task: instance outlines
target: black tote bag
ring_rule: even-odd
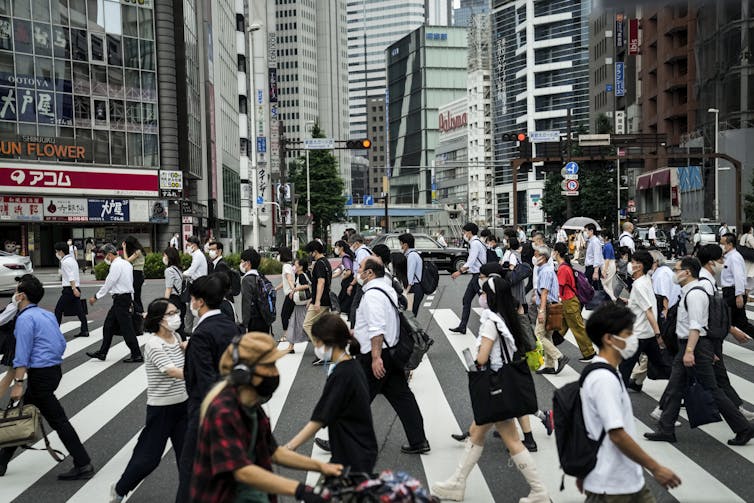
[[[504,364],[501,369],[495,372],[488,368],[468,372],[468,384],[475,424],[481,425],[519,417],[536,412],[538,408],[534,383],[526,358],[516,354],[512,359],[509,353],[503,335],[499,334]]]
[[[690,377],[689,384],[685,396],[685,406],[691,428],[693,428],[707,424],[722,421],[717,405],[711,393],[702,386],[695,377]]]

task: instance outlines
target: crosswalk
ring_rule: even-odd
[[[129,352],[124,343],[117,339],[105,362],[88,359],[84,353],[99,346],[102,336],[102,326],[90,325],[90,338],[70,339],[64,357],[64,376],[57,394],[98,470],[92,480],[66,483],[56,481],[57,474],[69,467],[70,460],[58,466],[45,452],[23,451],[10,463],[7,474],[0,479],[0,502],[70,501],[79,502],[106,501],[110,486],[120,477],[144,424],[146,397],[146,375],[143,367],[119,363]],[[413,373],[411,385],[423,415],[431,452],[422,456],[405,456],[398,451],[406,436],[386,401],[378,397],[373,408],[380,451],[377,468],[406,470],[427,485],[450,476],[464,447],[449,435],[466,430],[472,420],[462,350],[474,346],[481,310],[474,308],[466,335],[450,333],[449,328],[458,325],[460,309],[441,306],[439,296],[427,298],[420,316],[436,342],[425,361]],[[653,443],[638,439],[639,444],[657,460],[677,472],[684,483],[669,493],[657,485],[647,473],[647,480],[658,501],[713,502],[754,501],[754,487],[749,476],[754,465],[754,445],[730,448],[725,441],[734,436],[723,422],[691,430],[682,411],[677,444]],[[295,352],[278,361],[281,381],[278,391],[266,405],[277,440],[283,444],[306,424],[326,378],[322,367],[312,367],[313,351],[306,342],[295,346]],[[479,464],[472,472],[467,485],[466,502],[513,502],[527,493],[527,484],[512,465],[502,443],[490,436]],[[583,501],[572,480],[566,480],[565,491],[559,491],[561,479],[554,436],[548,437],[541,423],[532,416],[533,433],[539,449],[533,456],[555,502]],[[724,343],[732,383],[751,410],[754,400],[754,349],[733,342]],[[134,502],[172,501],[177,483],[174,454],[168,444],[161,467],[128,498]],[[584,364],[578,363],[578,348],[570,332],[560,349],[572,360],[560,375],[535,376],[540,408],[549,408],[553,390],[577,379]],[[632,395],[638,435],[651,430],[656,423],[648,416],[659,400],[666,382],[646,380],[642,393]],[[312,443],[301,447],[301,452],[326,461],[327,454]],[[303,474],[281,469],[279,473],[315,483],[318,474]],[[78,331],[78,322],[65,322],[62,327],[68,338]],[[49,435],[54,447],[63,449],[56,433]],[[317,435],[327,438],[325,430]]]

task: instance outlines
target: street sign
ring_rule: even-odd
[[[579,175],[577,174],[572,174],[574,175],[568,174],[564,174],[566,175],[563,175],[564,180],[577,180],[579,179]]]
[[[613,91],[613,85],[611,84],[606,84],[606,92],[608,93],[612,93]]]
[[[348,206],[354,205],[353,204],[353,197],[352,195],[348,195],[346,201],[345,205]]]
[[[374,204],[374,200],[372,195],[364,195],[363,198],[363,204],[366,206],[373,206]]]
[[[303,140],[304,149],[311,150],[331,150],[335,147],[333,138],[311,138]]]
[[[579,188],[579,184],[578,180],[566,180],[566,190],[569,191],[577,191]]]
[[[264,203],[264,197],[262,196],[258,196],[257,199],[257,205],[263,205]]]
[[[611,141],[611,134],[583,134],[578,137],[580,147],[581,146],[609,146]]]
[[[570,196],[577,196],[579,195],[579,191],[578,190],[576,191],[561,191],[561,195]]]
[[[560,131],[532,131],[528,132],[528,136],[530,143],[559,142],[560,138]]]
[[[579,170],[579,165],[575,162],[570,162],[565,165],[566,174],[578,174]]]

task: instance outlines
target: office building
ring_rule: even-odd
[[[366,193],[376,196],[380,196],[383,191],[383,177],[387,172],[387,167],[389,160],[386,150],[387,142],[387,127],[385,105],[385,98],[377,98],[369,99],[367,110],[367,125],[368,127],[367,136],[372,142],[372,147],[368,154]]]
[[[453,10],[453,26],[462,27],[466,27],[470,26],[472,16],[488,14],[490,11],[490,0],[460,0],[460,7]]]

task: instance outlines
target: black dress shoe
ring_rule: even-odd
[[[327,452],[331,452],[331,449],[329,441],[319,438],[314,438],[314,443],[321,449]]]
[[[74,338],[84,337],[88,337],[91,335],[87,332],[80,332],[80,333],[74,336]]]
[[[643,385],[636,382],[635,380],[631,379],[628,384],[627,387],[628,390],[633,391],[639,393],[642,391]]]
[[[451,437],[455,440],[459,442],[464,442],[469,436],[469,432],[467,431],[460,434],[451,434]]]
[[[569,361],[569,359],[567,356],[563,356],[558,360],[558,364],[557,368],[554,373],[558,374],[564,369],[566,365]]]
[[[424,442],[415,446],[405,445],[401,446],[401,452],[405,454],[422,454],[426,453],[430,451],[430,446],[428,442],[424,440]]]
[[[555,368],[551,367],[544,367],[534,372],[539,375],[550,374],[556,374]]]
[[[86,355],[90,357],[90,358],[94,358],[98,359],[102,361],[105,361],[106,357],[106,355],[98,351],[93,351],[95,352],[86,352]]]
[[[450,331],[455,333],[464,334],[466,333],[466,328],[464,327],[459,327],[461,326],[449,329]]]
[[[140,355],[136,356],[132,356],[121,361],[124,363],[141,363],[145,362],[143,356]]]
[[[648,433],[644,433],[644,437],[648,440],[653,441],[662,441],[672,443],[677,443],[676,437],[674,433],[654,432],[650,432]]]
[[[0,463],[0,477],[4,476],[7,470],[7,464]]]
[[[750,428],[743,432],[737,434],[734,438],[727,441],[727,445],[737,446],[741,446],[747,444],[754,436],[754,428]]]
[[[93,466],[91,463],[80,467],[75,466],[70,470],[66,472],[59,474],[57,478],[60,480],[82,480],[89,479],[93,476],[95,471]]]

